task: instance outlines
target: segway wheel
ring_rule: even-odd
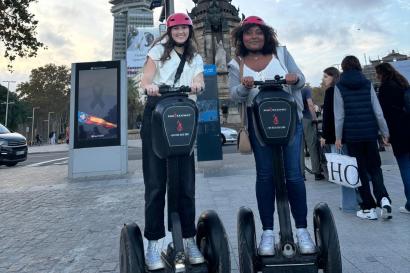
[[[208,264],[208,273],[230,273],[231,271],[230,257],[228,241],[224,226],[223,225],[216,212],[212,210],[208,210],[203,212],[200,216],[198,220],[197,227],[197,234],[196,238],[197,244]]]
[[[320,203],[315,206],[314,212],[313,221],[315,233],[315,238],[316,244],[319,250],[318,265],[321,270],[322,268],[324,273],[342,273],[342,265],[339,241],[336,227],[333,216],[330,209],[326,203]]]
[[[143,241],[140,229],[135,223],[128,225],[124,224],[124,226],[121,231],[120,246],[120,273],[144,273],[145,271],[144,249],[143,245]]]
[[[238,239],[239,268],[240,273],[252,273],[257,272],[256,267],[256,259],[257,253],[256,246],[256,242],[255,225],[253,213],[251,209],[246,207],[241,207],[238,214],[237,221]]]

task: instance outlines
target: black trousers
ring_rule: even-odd
[[[165,200],[165,196],[167,189],[167,160],[158,158],[152,149],[151,119],[151,115],[155,105],[149,100],[144,110],[143,121],[141,132],[142,143],[143,173],[145,188],[145,225],[144,236],[149,240],[157,240],[165,237],[164,216]],[[172,207],[176,208],[180,217],[183,237],[187,238],[195,236],[196,232],[195,225],[195,171],[194,152],[189,156],[182,157],[178,160],[179,170],[179,188],[175,189],[178,193],[178,204],[172,204]],[[168,216],[168,230],[171,230],[170,220]]]
[[[361,205],[362,209],[368,209],[375,208],[380,205],[380,202],[383,197],[387,197],[391,201],[384,184],[382,171],[381,168],[381,161],[378,147],[377,140],[372,141],[346,143],[349,155],[356,158],[358,165],[358,171],[362,186],[358,188],[362,201]],[[376,200],[372,197],[369,181],[369,176],[373,186],[373,194]]]

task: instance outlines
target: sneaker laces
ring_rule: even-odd
[[[156,241],[152,240],[154,241],[149,241],[147,249],[147,256],[150,256],[150,258],[159,257],[160,257],[160,254],[158,250],[158,241]]]
[[[186,245],[187,251],[191,257],[201,257],[202,255],[202,254],[199,250],[194,239],[195,238],[187,238],[186,241]]]
[[[273,246],[274,244],[274,234],[272,230],[266,230],[262,233],[260,247],[263,248],[269,248]]]
[[[299,229],[297,235],[299,236],[297,236],[299,240],[302,244],[309,243],[309,245],[312,241],[312,240],[310,236],[310,235],[306,229]]]

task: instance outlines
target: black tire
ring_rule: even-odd
[[[8,167],[12,167],[16,165],[17,163],[18,162],[15,162],[11,163],[6,163],[5,165]]]
[[[140,229],[135,223],[128,225],[124,224],[124,226],[121,231],[120,246],[120,256],[119,254],[120,262],[120,273],[145,273],[145,265],[144,252],[143,241]]]
[[[207,210],[202,213],[198,220],[197,227],[197,233],[196,240],[198,246],[208,263],[208,273],[231,273],[230,255],[228,241],[224,226],[223,225],[216,212],[212,210]]]
[[[237,234],[238,245],[239,269],[240,273],[253,273],[257,272],[256,267],[256,258],[257,254],[256,243],[255,224],[252,210],[246,207],[241,207],[238,213],[237,222],[237,226],[238,236]]]
[[[224,135],[222,134],[220,135],[221,141],[221,145],[224,145],[226,143],[226,139]]]
[[[327,204],[325,203],[320,203],[315,206],[313,220],[314,227],[316,244],[319,250],[319,255],[318,259],[319,263],[319,268],[323,270],[324,273],[342,273],[342,264],[339,241],[337,231],[332,213]]]

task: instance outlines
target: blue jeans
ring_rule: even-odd
[[[405,206],[407,210],[410,210],[410,153],[407,153],[396,157],[404,186],[404,190],[406,198],[407,201]]]
[[[275,190],[273,182],[274,171],[273,170],[273,152],[271,147],[261,145],[255,135],[255,129],[252,118],[252,113],[250,108],[248,108],[248,127],[251,145],[255,159],[257,176],[256,179],[256,194],[259,213],[263,229],[273,229],[273,217],[275,206]],[[284,164],[286,183],[291,211],[295,221],[296,228],[307,228],[307,214],[306,191],[301,169],[300,160],[302,133],[302,124],[298,120],[293,141],[283,148],[284,157]]]

